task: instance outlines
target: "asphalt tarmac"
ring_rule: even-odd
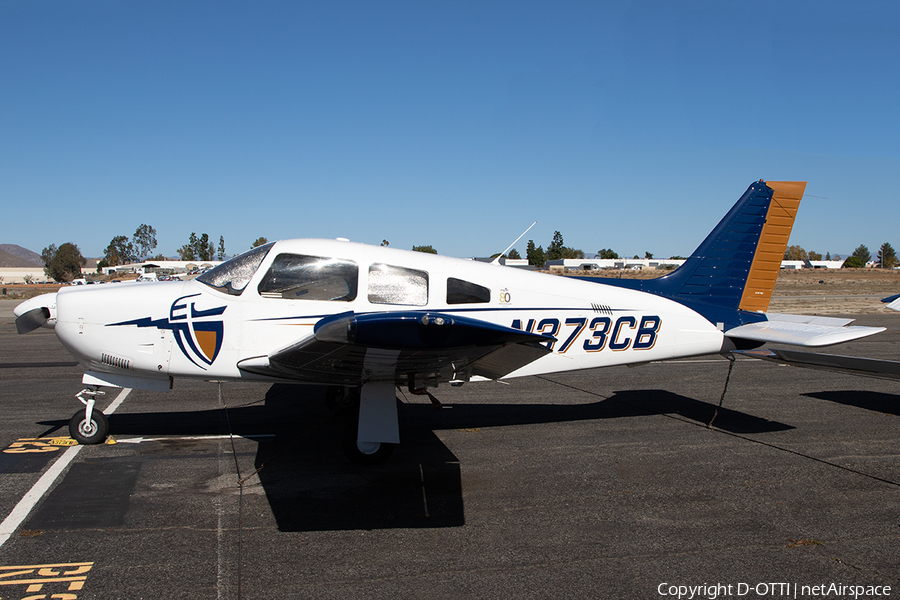
[[[108,389],[99,406],[122,400],[109,419],[114,445],[67,447],[67,421],[76,410],[82,372],[48,329],[17,336],[9,301],[1,301],[0,320],[0,520],[25,512],[0,547],[0,598],[557,598],[678,598],[791,598],[900,597],[900,383],[785,367],[748,359],[736,361],[725,400],[713,423],[729,364],[719,357],[589,371],[435,390],[445,408],[436,412],[426,398],[400,394],[401,444],[388,463],[375,467],[354,467],[340,452],[343,418],[327,411],[323,388],[177,381],[169,394]],[[857,324],[888,326],[887,332],[824,352],[900,361],[900,314],[861,316]],[[43,478],[47,488],[26,511],[20,504]]]

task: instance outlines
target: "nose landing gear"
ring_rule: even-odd
[[[92,386],[80,391],[76,396],[85,406],[85,410],[78,410],[69,421],[69,430],[70,436],[81,444],[87,445],[103,443],[109,432],[109,425],[106,416],[100,411],[94,411],[95,397],[105,393]]]

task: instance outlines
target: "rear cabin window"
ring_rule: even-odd
[[[428,303],[428,276],[427,272],[402,267],[376,263],[370,266],[368,276],[368,300],[373,303],[380,304],[423,306]]]
[[[261,297],[297,300],[328,301],[351,301],[356,298],[358,286],[358,266],[352,261],[336,258],[288,254],[279,254],[257,287]]]
[[[466,304],[489,303],[491,294],[490,289],[470,282],[454,278],[448,278],[447,283],[447,304]]]

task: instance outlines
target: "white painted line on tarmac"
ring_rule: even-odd
[[[63,454],[41,477],[24,497],[20,501],[6,519],[0,525],[0,548],[18,528],[34,507],[53,484],[57,478],[71,462],[82,448],[82,445],[68,447]]]
[[[61,473],[65,470],[84,446],[78,445],[67,448],[63,454],[39,479],[29,491],[23,497],[8,516],[0,524],[0,548],[9,539],[31,512],[35,506],[52,486]],[[131,388],[124,388],[110,406],[103,413],[107,415],[112,414],[121,404],[130,392]]]
[[[133,438],[120,438],[115,441],[118,443],[124,443],[137,444],[145,442],[168,441],[192,441],[217,440],[239,438],[247,438],[251,439],[260,438],[275,437],[275,434],[224,434],[220,435],[185,436],[177,437],[167,437],[145,438],[141,437]]]
[[[103,412],[104,415],[109,415],[113,414],[115,410],[119,407],[132,390],[129,388],[124,388],[120,394],[116,398]]]

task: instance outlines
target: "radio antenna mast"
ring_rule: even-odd
[[[500,258],[504,255],[532,228],[536,225],[537,221],[535,221],[511,244],[492,261],[491,264],[500,264]]]

